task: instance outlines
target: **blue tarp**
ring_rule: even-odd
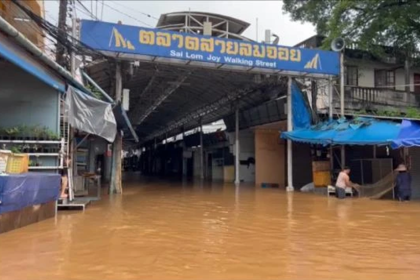
[[[401,126],[399,123],[388,121],[384,121],[368,118],[356,118],[352,120],[347,120],[341,119],[324,122],[306,129],[300,129],[289,132],[283,132],[280,136],[284,139],[289,139],[293,141],[315,144],[330,145],[384,145],[391,144],[393,140],[397,138]]]
[[[309,128],[311,124],[311,116],[309,108],[304,99],[303,94],[294,81],[292,84],[292,112],[293,128],[296,129]]]
[[[0,214],[19,210],[32,205],[37,205],[57,200],[60,194],[61,182],[61,177],[59,174],[37,173],[27,173],[25,174],[20,174],[0,176]]]
[[[420,123],[418,122],[407,120],[403,120],[401,124],[401,128],[398,135],[394,140],[391,145],[394,149],[402,147],[409,147],[420,146]]]

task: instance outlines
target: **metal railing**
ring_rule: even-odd
[[[420,94],[418,95],[412,92],[408,93],[404,91],[397,90],[385,88],[363,87],[345,86],[345,99],[346,109],[360,110],[363,109],[377,109],[381,106],[388,107],[393,107],[397,108],[420,107]],[[333,101],[335,104],[339,103],[339,96],[334,94]],[[337,88],[338,93],[339,88]]]

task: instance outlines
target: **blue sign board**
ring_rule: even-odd
[[[83,20],[81,26],[81,41],[86,45],[96,50],[110,52],[171,58],[183,60],[207,62],[240,66],[251,68],[261,68],[279,71],[314,74],[339,75],[339,54],[335,52],[300,48],[289,47],[230,39],[161,30],[95,21]]]

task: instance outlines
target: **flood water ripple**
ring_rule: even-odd
[[[0,235],[0,280],[35,279],[184,279],[292,279],[320,279],[351,280],[355,279],[406,280],[417,279],[420,272],[420,202],[404,203],[358,199],[339,200],[310,194],[290,193],[275,189],[263,189],[246,186],[146,182],[125,185],[125,193],[121,196],[107,197],[89,206],[86,212],[59,212],[58,218],[48,220]]]

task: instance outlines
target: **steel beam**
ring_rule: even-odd
[[[173,93],[176,91],[189,76],[191,73],[190,71],[189,73],[178,78],[173,85],[171,85],[165,90],[163,94],[159,96],[151,106],[138,118],[137,125],[141,124],[149,115]]]
[[[250,94],[251,93],[255,92],[255,89],[251,89],[247,88],[249,89],[244,89],[236,93],[237,94],[228,95],[193,112],[188,114],[181,118],[168,124],[165,128],[154,133],[144,139],[143,142],[147,142],[147,141],[172,130],[182,126],[194,120],[212,113],[222,108],[227,104],[231,104],[232,102],[240,99]],[[256,91],[261,92],[259,89]]]

